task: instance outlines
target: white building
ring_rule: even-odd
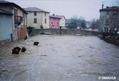
[[[65,22],[65,16],[61,15],[56,15],[61,18],[60,21],[60,26],[64,29],[66,29]]]
[[[30,26],[35,28],[36,29],[40,29],[41,28],[41,24],[42,25],[44,29],[48,29],[49,27],[49,12],[35,7],[29,7],[24,9],[27,11],[28,15],[27,16],[27,26]]]

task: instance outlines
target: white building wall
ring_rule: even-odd
[[[61,25],[64,29],[65,27],[65,18],[63,16],[60,20],[60,27]]]
[[[42,12],[42,15],[43,19],[42,17],[43,23],[42,22],[44,29],[48,29],[49,27],[49,13],[46,13],[46,17],[44,12],[43,14]],[[46,22],[45,24],[45,20],[46,18]]]
[[[37,12],[37,16],[34,16],[34,12],[28,12],[27,19],[27,26],[30,26],[35,28],[36,29],[40,29],[41,24],[42,25],[44,29],[49,28],[49,13],[46,14],[46,17],[44,12]],[[37,23],[34,23],[34,18],[37,18]],[[47,21],[46,20],[47,23],[45,25],[45,17]]]
[[[36,28],[34,29],[39,29],[41,25],[41,14],[39,13],[37,13],[37,16],[34,16],[34,12],[28,12],[27,17],[27,26],[30,26]],[[34,23],[34,18],[37,18],[37,23]]]

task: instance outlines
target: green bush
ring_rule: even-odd
[[[28,28],[27,26],[28,32],[28,33],[30,36],[34,36],[35,35],[35,31],[34,27],[29,26]]]

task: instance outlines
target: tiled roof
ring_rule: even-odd
[[[100,9],[100,11],[119,11],[119,7],[115,6],[111,6],[113,7],[107,7],[103,9]]]
[[[0,1],[0,3],[12,3],[14,2],[4,1]]]
[[[12,13],[2,9],[0,9],[0,14],[12,15],[14,15]]]
[[[60,19],[62,18],[60,17],[56,15],[57,16],[53,15],[50,15],[51,18],[55,18]]]
[[[4,1],[0,1],[0,6],[2,4],[9,5],[10,5],[10,4],[19,8],[24,12],[27,13],[25,10],[18,5],[12,2]]]
[[[28,7],[24,9],[28,12],[36,12],[34,11],[39,12],[45,12],[50,13],[47,11],[43,10],[36,7]]]
[[[65,19],[65,16],[61,15],[55,15],[61,18],[64,17]]]

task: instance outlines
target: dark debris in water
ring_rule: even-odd
[[[5,72],[7,72],[7,70],[0,70],[0,75]]]
[[[78,56],[80,58],[84,56]]]

